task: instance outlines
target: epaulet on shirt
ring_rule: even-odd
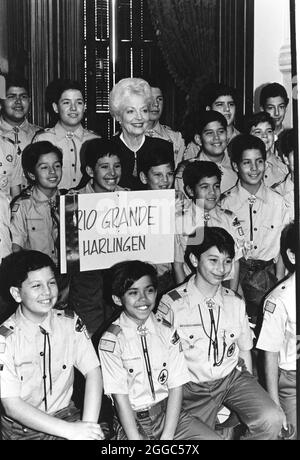
[[[234,215],[232,211],[230,210],[221,208],[224,213],[230,217],[232,217]]]
[[[65,309],[63,310],[64,314],[65,317],[70,319],[74,319],[75,315],[73,310],[69,309]]]
[[[50,128],[41,128],[37,130],[34,135],[31,142],[33,143],[33,142],[39,135],[45,133],[46,131],[47,133]]]
[[[242,299],[242,296],[236,292],[232,290],[227,288],[223,288],[223,294],[225,295],[237,297],[237,298]]]
[[[0,336],[4,337],[6,338],[12,334],[13,334],[14,330],[3,325],[1,325],[0,328]]]
[[[168,292],[167,295],[174,301],[178,300],[183,297],[182,296],[175,288],[175,290]]]
[[[107,328],[106,332],[108,332],[116,336],[117,337],[121,331],[122,330],[120,326],[112,324],[113,325],[111,325]]]

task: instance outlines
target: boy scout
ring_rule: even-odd
[[[223,404],[236,412],[239,418],[247,427],[247,433],[241,438],[251,440],[276,439],[281,427],[282,419],[281,411],[251,375],[252,369],[251,355],[252,335],[246,314],[244,301],[230,290],[222,287],[222,282],[231,271],[234,254],[234,240],[224,229],[217,227],[207,227],[204,232],[204,238],[201,244],[187,247],[191,262],[197,270],[196,274],[186,283],[165,295],[158,306],[157,318],[163,322],[168,321],[176,328],[181,339],[183,349],[190,373],[190,381],[183,386],[183,408],[191,415],[197,417],[214,429],[218,412]]]
[[[295,275],[294,271],[295,267],[295,259],[297,235],[294,223],[289,225],[283,230],[282,237],[282,251],[288,259],[289,263],[289,267],[293,272],[287,279],[280,284],[269,294],[264,303],[264,314],[262,327],[256,347],[264,351],[265,358],[264,362],[266,381],[266,386],[269,393],[274,402],[284,410],[285,416],[283,427],[285,430],[290,429],[290,434],[294,433],[293,438],[297,439],[296,429],[297,425],[296,406],[296,361],[297,357],[296,342],[296,296]]]
[[[98,136],[94,133],[83,128],[81,123],[83,119],[85,110],[85,104],[83,96],[83,90],[78,82],[69,80],[63,80],[58,83],[52,106],[55,112],[58,116],[59,120],[54,127],[45,129],[43,132],[37,134],[34,139],[34,142],[38,141],[47,140],[61,149],[63,153],[63,175],[60,187],[66,189],[73,188],[77,186],[81,177],[81,163],[82,147],[85,142]]]
[[[42,440],[67,439],[99,440],[103,438],[101,428],[97,423],[101,402],[102,381],[98,358],[81,322],[72,312],[54,310],[58,293],[55,275],[55,267],[51,259],[46,255],[36,251],[21,251],[8,256],[1,264],[1,288],[6,299],[10,294],[19,306],[17,310],[0,328],[0,379],[1,401],[5,412],[1,419],[3,440]],[[82,417],[71,401],[74,376],[74,366],[85,376],[86,384],[83,413]]]
[[[0,191],[4,193],[10,200],[19,194],[21,190],[22,176],[21,157],[16,154],[14,145],[7,139],[0,134]]]
[[[260,109],[269,113],[274,120],[275,124],[275,133],[278,137],[285,129],[283,124],[286,113],[289,100],[287,93],[285,89],[281,84],[275,82],[266,85],[262,89],[260,95]]]
[[[266,158],[264,178],[264,184],[273,189],[284,180],[288,173],[288,169],[278,156],[275,146],[275,123],[269,113],[265,112],[258,112],[246,120],[246,132],[260,138],[265,143],[266,149]]]
[[[17,155],[21,155],[25,147],[30,144],[35,134],[41,128],[31,123],[30,124],[27,118],[30,108],[29,83],[22,75],[12,73],[5,76],[6,86],[6,97],[0,103],[1,107],[0,128],[0,134],[14,146],[15,152]],[[25,187],[28,183],[23,175],[22,182],[22,186]]]
[[[190,270],[185,261],[185,251],[191,235],[207,226],[218,226],[223,228],[231,234],[235,241],[237,250],[235,259],[234,272],[230,280],[230,286],[233,290],[237,290],[238,286],[239,272],[239,264],[238,259],[242,256],[240,248],[243,238],[243,229],[237,217],[231,211],[222,209],[219,204],[221,194],[220,190],[222,174],[216,163],[205,161],[196,161],[187,165],[183,173],[183,179],[185,192],[192,200],[189,206],[183,211],[183,215],[179,214],[177,217],[183,220],[183,233],[176,236],[175,255],[175,260],[174,265],[177,283],[179,284],[185,281],[186,276],[190,274]]]
[[[159,120],[160,120],[163,111],[164,105],[164,99],[163,94],[161,88],[155,84],[151,87],[152,99],[152,103],[150,108],[148,128],[145,134],[152,137],[163,139],[171,143],[173,147],[174,155],[174,162],[176,167],[183,159],[183,155],[185,148],[185,143],[183,138],[180,132],[173,131],[170,127],[160,124]]]
[[[294,191],[294,160],[295,138],[295,133],[293,129],[287,129],[280,135],[279,146],[279,154],[282,159],[287,166],[289,172],[286,176],[283,181],[276,185],[277,186],[273,189],[283,196],[286,205],[288,209],[289,217],[291,222],[294,221],[294,208],[295,204]]]
[[[17,251],[21,249],[31,249],[38,250],[49,255],[57,264],[58,252],[57,244],[58,232],[58,221],[57,200],[59,195],[58,186],[61,180],[62,174],[62,153],[59,148],[46,141],[41,141],[28,146],[23,150],[22,161],[23,169],[31,188],[25,189],[21,194],[12,204],[12,214],[11,231],[12,235],[13,251]]]
[[[113,267],[111,276],[113,300],[123,310],[118,320],[114,321],[102,337],[99,344],[99,351],[104,380],[104,392],[113,396],[117,415],[115,422],[116,438],[133,440],[148,439],[170,440],[175,439],[218,439],[217,435],[203,424],[200,420],[181,410],[182,386],[189,378],[178,334],[167,321],[158,324],[152,312],[155,306],[157,280],[155,268],[151,265],[138,261],[121,262]]]
[[[247,314],[251,317],[251,322],[256,323],[257,317],[261,312],[261,301],[264,295],[275,285],[276,281],[283,278],[285,269],[280,254],[280,237],[282,229],[288,222],[288,213],[283,198],[264,184],[263,179],[265,170],[266,148],[262,140],[254,136],[246,134],[235,137],[231,142],[231,159],[233,167],[238,174],[239,178],[237,185],[224,194],[224,198],[221,201],[221,206],[234,212],[243,226],[244,235],[243,250],[243,256],[240,260],[240,281],[246,301]]]

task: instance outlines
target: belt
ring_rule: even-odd
[[[261,270],[268,266],[274,265],[272,264],[274,263],[273,259],[271,259],[267,261],[256,259],[249,259],[241,258],[240,261],[241,264],[245,266],[251,270]]]
[[[150,407],[143,409],[144,410],[135,411],[135,415],[137,419],[142,420],[150,417],[154,417],[161,413],[162,411],[166,409],[167,401],[167,399],[165,399]]]

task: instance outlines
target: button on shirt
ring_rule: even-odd
[[[63,170],[62,179],[60,183],[60,189],[68,189],[77,186],[82,176],[81,167],[81,159],[84,153],[81,149],[84,143],[89,140],[101,137],[94,133],[85,129],[80,125],[73,134],[66,131],[59,122],[52,128],[46,129],[34,138],[34,142],[43,141],[48,141],[61,149],[63,153]]]
[[[284,227],[289,221],[288,213],[283,198],[277,193],[262,184],[256,194],[256,199],[252,208],[252,226],[251,228],[250,211],[248,199],[251,196],[247,190],[241,186],[240,181],[238,184],[226,193],[220,204],[223,208],[231,210],[238,218],[243,228],[245,234],[244,243],[244,257],[263,260],[267,261],[278,257],[280,250],[280,240],[281,232]],[[249,253],[251,229],[252,228],[253,241],[251,252]]]
[[[295,273],[286,280],[276,287],[266,299],[264,303],[264,314],[262,327],[256,347],[259,349],[271,352],[279,352],[279,368],[286,370],[296,370],[296,312],[295,281]]]
[[[11,199],[10,192],[10,188],[21,185],[22,181],[22,173],[21,160],[20,156],[16,154],[14,145],[0,135],[0,190]]]
[[[41,325],[33,323],[23,316],[20,306],[16,313],[9,318],[3,325],[12,330],[12,334],[6,337],[0,336],[0,364],[4,367],[0,373],[1,381],[1,398],[19,398],[38,409],[45,411],[44,399],[44,381],[43,377],[44,360],[46,364],[46,383],[48,408],[47,413],[53,413],[68,406],[72,395],[74,375],[73,365],[84,375],[100,365],[92,344],[83,331],[79,332],[75,330],[77,319],[76,315],[72,318],[66,317],[64,312],[52,309]],[[49,351],[47,346],[47,356],[43,357],[44,349],[44,336],[41,332],[40,325],[49,335],[51,350],[51,366],[49,362]],[[50,394],[50,370],[52,379],[52,394]]]
[[[121,331],[117,336],[107,331],[103,336],[99,345],[99,351],[104,383],[104,390],[106,394],[127,394],[133,411],[148,408],[168,397],[169,389],[179,387],[190,380],[183,353],[180,352],[180,340],[173,328],[165,326],[157,322],[152,313],[144,324],[147,331],[146,337],[155,395],[155,400],[153,399],[145,362],[140,336],[137,329],[138,325],[124,313],[113,324],[121,327]]]
[[[12,252],[12,246],[10,234],[10,213],[9,200],[6,195],[0,192],[0,261]]]
[[[223,345],[226,344],[223,361],[220,366],[214,366],[213,349],[209,358],[210,332],[211,324],[209,312],[206,302],[207,300],[198,289],[195,284],[195,276],[192,276],[189,281],[162,297],[157,313],[158,319],[170,321],[179,334],[190,373],[191,381],[198,383],[224,378],[237,366],[239,357],[239,350],[246,351],[252,349],[252,334],[246,314],[244,301],[236,296],[231,290],[220,287],[213,299],[214,304],[213,309],[217,330],[219,353],[219,361],[223,354]]]
[[[57,249],[55,244],[58,236],[58,226],[51,216],[51,212],[49,198],[40,191],[37,187],[33,187],[26,197],[21,197],[17,199],[12,208],[12,217],[11,226],[12,242],[25,249],[31,249],[40,251],[50,256],[57,263]],[[55,202],[57,195],[52,197],[52,201]]]
[[[147,130],[145,134],[151,137],[154,137],[169,141],[173,144],[174,155],[175,167],[183,160],[183,156],[185,149],[185,143],[181,133],[173,130],[169,127],[165,125],[161,125],[158,121],[154,128]]]

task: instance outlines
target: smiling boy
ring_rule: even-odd
[[[277,136],[285,129],[283,124],[286,113],[289,100],[287,93],[285,89],[281,84],[277,83],[270,83],[263,87],[260,94],[260,109],[269,113],[273,119],[275,124],[275,133]]]

